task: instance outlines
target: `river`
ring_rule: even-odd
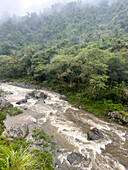
[[[0,84],[0,89],[10,92],[6,97],[7,100],[11,102],[14,106],[27,108],[22,114],[16,116],[10,117],[8,115],[5,124],[7,128],[14,124],[21,124],[25,123],[31,126],[33,122],[38,127],[43,128],[49,135],[53,135],[57,141],[63,151],[58,156],[58,160],[63,164],[67,164],[67,168],[60,168],[62,169],[89,170],[124,170],[128,169],[128,128],[115,123],[110,123],[103,120],[94,116],[94,115],[80,109],[74,107],[68,102],[64,100],[60,100],[60,94],[47,90],[41,90],[48,96],[44,103],[36,104],[37,100],[32,98],[28,99],[27,103],[21,105],[17,105],[16,102],[24,98],[27,93],[32,91],[32,89],[29,89],[18,87],[4,83]],[[91,129],[95,127],[99,129],[104,133],[105,139],[102,140],[92,141],[87,140],[87,132]],[[86,161],[85,161],[74,166],[70,166],[69,162],[66,157],[73,152],[79,153],[86,157]]]

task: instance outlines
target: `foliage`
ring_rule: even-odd
[[[0,38],[2,43],[1,46],[1,55],[10,55],[16,49],[20,49],[23,47],[33,44],[41,44],[42,48],[45,48],[45,46],[50,46],[57,42],[59,48],[62,48],[71,45],[69,44],[75,45],[82,42],[89,42],[104,41],[105,39],[109,39],[109,37],[116,38],[124,37],[128,36],[128,27],[127,23],[128,13],[127,14],[128,8],[128,4],[127,0],[122,0],[124,1],[116,0],[113,4],[106,0],[104,0],[103,3],[98,4],[93,6],[84,4],[84,2],[80,1],[71,2],[65,5],[61,4],[56,4],[49,9],[43,13],[38,14],[34,12],[30,14],[28,13],[24,16],[20,17],[14,16],[16,17],[9,17],[6,22],[0,25]]]
[[[33,153],[35,154],[38,159],[38,169],[54,170],[55,164],[54,166],[52,154],[54,153],[55,148],[54,141],[53,143],[51,137],[46,136],[46,135],[43,130],[35,129],[33,131],[33,135],[32,135],[36,141],[37,145],[42,147],[39,148],[41,149],[33,149]]]
[[[119,104],[119,110],[125,105],[127,105],[128,93],[128,20],[127,22],[128,14],[128,4],[127,0],[122,1],[118,0],[110,2],[106,0],[96,5],[85,4],[81,1],[67,3],[67,5],[57,4],[43,13],[36,14],[36,13],[27,14],[26,16],[18,17],[11,17],[5,22],[0,25],[0,79],[20,79],[30,81],[36,81],[36,84],[50,86],[63,93],[67,94],[71,92],[74,95],[80,94],[82,105],[84,105],[88,103],[89,107],[102,110],[103,111],[105,107],[107,111],[117,109]]]
[[[4,145],[0,145],[0,169],[2,170],[6,169],[7,170],[14,170],[33,169],[33,168],[37,163],[36,159],[33,159],[33,155],[34,156],[32,153],[28,153],[27,149],[23,150],[24,149],[19,149],[18,151],[14,151],[11,147],[8,147]]]

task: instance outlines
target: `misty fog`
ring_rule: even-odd
[[[11,16],[15,14],[16,15],[21,16],[26,15],[27,12],[37,12],[37,13],[41,11],[41,13],[44,9],[52,7],[50,6],[56,3],[60,3],[65,4],[69,2],[78,1],[83,2],[89,4],[97,4],[102,1],[104,0],[37,0],[39,1],[35,0],[28,1],[24,0],[0,0],[0,19],[1,17],[4,21],[10,14]],[[109,2],[111,1],[109,0],[108,0]]]

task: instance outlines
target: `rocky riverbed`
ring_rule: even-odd
[[[57,169],[64,170],[82,170],[86,169],[99,170],[123,170],[128,169],[128,128],[117,124],[113,123],[106,122],[83,110],[74,107],[66,101],[64,97],[57,93],[53,92],[49,90],[44,90],[30,89],[23,87],[19,87],[5,83],[0,83],[0,89],[8,92],[5,98],[5,100],[9,102],[14,106],[16,106],[23,110],[23,113],[12,117],[8,116],[5,122],[6,129],[8,129],[8,134],[11,133],[10,137],[14,138],[17,137],[11,134],[17,131],[20,131],[20,135],[27,138],[29,140],[31,140],[31,132],[34,127],[44,130],[48,135],[52,135],[59,150],[55,158],[58,163]]]

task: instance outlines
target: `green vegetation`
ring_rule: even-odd
[[[11,143],[6,137],[0,136],[0,169],[13,170],[17,170],[22,169],[20,170],[26,169],[30,170],[31,169],[35,169],[54,170],[55,164],[54,164],[52,155],[54,154],[55,146],[53,141],[52,143],[52,137],[47,136],[44,132],[43,130],[35,129],[34,128],[32,136],[35,142],[33,143],[34,142],[25,141],[27,140],[20,137],[18,139],[14,139]],[[10,116],[13,116],[22,113],[22,111],[15,107],[8,107],[10,108],[6,108],[1,111],[0,112],[0,135],[2,134],[5,128],[3,121],[6,117],[7,112]],[[36,146],[37,149],[33,149],[33,146]]]
[[[34,128],[32,136],[35,140],[32,142],[27,141],[24,139],[19,137],[19,138],[14,140],[13,142],[9,142],[6,138],[2,137],[1,136],[0,149],[0,169],[18,170],[21,169],[21,170],[26,169],[37,169],[42,170],[40,169],[49,170],[54,170],[55,165],[53,162],[53,160],[52,155],[54,154],[55,146],[53,142],[52,141],[51,137],[47,136],[44,132],[43,130],[35,129]],[[39,149],[33,149],[33,146],[37,146],[35,147]]]
[[[0,89],[0,97],[2,97],[8,93]]]
[[[41,86],[49,86],[68,96],[71,101],[83,106],[83,108],[97,115],[103,114],[106,115],[109,111],[123,110],[127,111],[128,97],[128,24],[127,20],[128,16],[128,4],[127,0],[119,1],[121,0],[112,1],[111,4],[106,0],[95,6],[83,4],[83,2],[71,2],[65,5],[59,4],[54,5],[51,9],[39,14],[34,13],[28,14],[23,17],[10,17],[7,21],[0,25],[0,78],[9,80],[13,79],[34,82]],[[57,12],[54,11],[58,8]]]
[[[54,170],[55,164],[53,163],[53,159],[52,154],[53,156],[55,148],[54,141],[53,143],[51,137],[47,136],[44,132],[43,130],[35,129],[33,131],[33,135],[32,135],[36,142],[36,145],[41,147],[38,148],[40,149],[33,149],[32,151],[36,156],[38,160],[38,169]]]
[[[112,0],[111,3],[107,0],[103,0],[99,5],[87,5],[80,1],[75,2],[71,2],[65,5],[60,4],[56,4],[43,13],[38,14],[34,12],[25,16],[19,17],[16,16],[10,17],[4,22],[0,24],[0,80],[15,80],[32,82],[38,86],[43,86],[50,87],[67,96],[68,100],[73,103],[78,107],[80,106],[84,109],[98,116],[108,116],[108,113],[114,111],[117,116],[127,120],[128,106],[128,0]],[[12,142],[8,141],[5,137],[1,136],[0,137],[0,169],[13,169],[17,170],[22,169],[37,169],[52,170],[55,168],[55,164],[53,160],[53,154],[58,151],[51,137],[47,136],[42,130],[34,129],[33,132],[34,143],[27,141],[21,138],[16,139]],[[0,135],[1,135],[5,128],[3,121],[6,117],[7,112],[11,116],[12,116],[22,113],[18,108],[10,107],[0,111]],[[0,96],[4,95],[4,92],[0,90]],[[35,145],[36,149],[33,149]]]
[[[33,159],[33,155],[34,156],[32,153],[28,153],[28,151],[27,150],[19,149],[18,151],[14,151],[10,146],[10,148],[4,145],[0,145],[0,169],[3,170],[21,170],[25,169],[29,170],[33,169],[34,165],[35,167],[37,163],[36,159]]]

